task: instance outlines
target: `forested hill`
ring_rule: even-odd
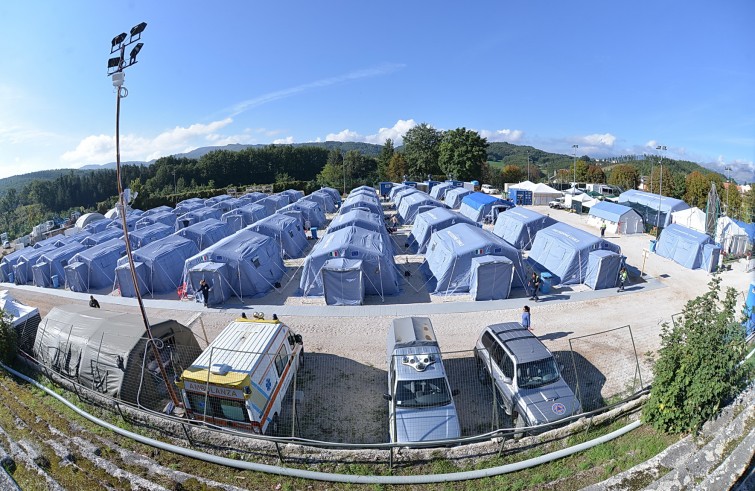
[[[327,142],[310,142],[289,144],[290,146],[297,147],[307,146],[312,147],[324,148],[328,150],[334,149],[338,149],[344,154],[350,151],[355,150],[367,156],[376,156],[380,153],[381,145],[359,142],[325,141]],[[224,146],[211,146],[198,148],[187,153],[173,155],[179,158],[183,157],[188,158],[197,159],[208,153],[218,150],[240,151],[249,148],[258,148],[272,146],[268,144],[256,144],[252,145],[238,144],[231,144]]]
[[[92,171],[76,169],[57,169],[53,170],[45,170],[14,176],[7,178],[0,179],[0,196],[4,195],[10,188],[20,190],[25,186],[36,180],[45,181],[49,181],[54,180],[64,175],[72,173],[77,174],[84,174]]]

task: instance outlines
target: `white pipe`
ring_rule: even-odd
[[[604,436],[571,447],[519,462],[491,468],[443,474],[398,476],[352,475],[318,472],[236,460],[209,454],[159,441],[125,430],[98,418],[86,412],[51,390],[32,379],[0,363],[1,367],[13,375],[33,385],[61,402],[83,417],[94,423],[140,443],[188,457],[233,468],[319,481],[364,484],[424,484],[477,479],[505,474],[541,465],[591,448],[619,437],[641,426],[641,421],[636,421],[622,428]]]

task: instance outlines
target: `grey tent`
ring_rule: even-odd
[[[82,385],[97,392],[154,410],[161,410],[170,399],[153,350],[148,344],[148,337],[141,315],[92,308],[80,305],[54,306],[39,325],[33,348],[33,357],[45,367],[75,380]],[[159,353],[170,383],[182,372],[174,373],[173,367],[188,367],[201,352],[193,333],[187,328],[174,320],[151,318],[150,325],[152,336],[159,341]]]
[[[301,212],[305,220],[309,220],[312,227],[324,227],[326,223],[326,219],[324,210],[317,202],[305,200],[301,200],[283,207],[279,211],[280,213],[284,213],[289,210],[293,210]]]
[[[342,198],[340,192],[337,190],[333,188],[328,187],[324,187],[320,190],[326,192],[332,196],[335,203],[337,207],[340,207],[342,202]]]
[[[84,230],[92,234],[96,234],[106,230],[113,221],[112,219],[102,219],[104,220],[99,220],[90,223],[85,226],[83,230]]]
[[[443,208],[445,205],[441,202],[434,199],[425,193],[419,192],[410,195],[401,200],[397,213],[400,219],[403,224],[413,224],[417,216],[420,212],[439,207]]]
[[[340,213],[332,220],[327,229],[328,234],[348,227],[355,226],[384,235],[386,239],[389,239],[387,229],[385,225],[385,221],[383,217],[369,211],[358,209],[353,210]]]
[[[59,246],[64,246],[64,243],[57,242],[53,244],[48,244],[44,247],[38,249],[36,248],[24,248],[13,266],[14,282],[18,285],[25,285],[33,280],[33,267],[42,255],[56,248],[55,244],[59,244]]]
[[[313,201],[319,204],[322,209],[325,213],[333,213],[337,211],[336,203],[331,194],[323,190],[317,190],[311,194],[301,199],[306,200]]]
[[[92,247],[99,244],[109,241],[113,239],[122,239],[123,235],[122,230],[118,229],[109,229],[96,233],[92,234],[87,237],[81,242],[84,246],[88,247]]]
[[[32,269],[34,285],[40,287],[57,287],[65,283],[65,267],[70,259],[78,253],[87,249],[78,242],[72,242],[57,248],[50,250],[41,255]]]
[[[287,189],[279,193],[281,195],[286,195],[289,199],[289,204],[294,203],[303,198],[305,195],[303,191],[291,189]]]
[[[159,222],[157,223],[153,223],[138,229],[128,234],[130,244],[132,249],[137,249],[145,246],[152,242],[172,234],[174,230],[172,227]]]
[[[229,279],[231,276],[226,263],[210,262],[200,262],[188,269],[187,276],[187,286],[192,284],[192,291],[198,291],[201,280],[205,280],[210,287],[209,294],[208,305],[216,305],[223,304],[232,294]]]
[[[402,190],[412,187],[404,184],[401,184],[393,183],[393,185],[388,193],[389,200],[394,201],[395,196]]]
[[[444,203],[449,207],[453,209],[459,209],[462,203],[463,198],[473,192],[462,187],[457,187],[447,191],[444,199]]]
[[[118,262],[126,253],[125,241],[120,237],[94,246],[76,254],[65,268],[65,277],[66,285],[71,291],[82,292],[109,287],[113,287],[115,280],[115,271]]]
[[[417,253],[423,254],[426,252],[427,246],[433,233],[449,227],[457,223],[467,223],[481,228],[481,224],[477,223],[455,211],[450,210],[444,207],[436,207],[418,214],[408,238],[408,243],[411,250]]]
[[[204,208],[199,208],[179,216],[177,222],[177,229],[179,230],[209,219],[213,219],[220,220],[222,215],[221,211],[215,208],[203,207]]]
[[[287,204],[282,204],[285,199],[287,198],[279,196],[267,196],[255,202],[255,204],[265,207],[266,216],[269,216],[273,214],[280,208]]]
[[[253,223],[264,218],[266,214],[265,206],[249,203],[223,214],[221,220],[227,224],[233,232],[240,230]]]
[[[333,258],[325,261],[321,269],[324,297],[327,305],[362,305],[364,300],[365,290],[365,284],[363,270],[363,265],[361,260],[342,258]]]
[[[509,298],[514,271],[514,266],[511,260],[503,256],[495,256],[485,255],[472,258],[471,269],[470,286],[469,291],[473,300],[493,300],[504,299]]]
[[[620,270],[623,258],[621,254],[611,251],[603,250],[590,251],[584,284],[594,290],[616,287],[618,278],[618,274]]]
[[[163,213],[164,212],[168,212],[173,213],[174,209],[169,206],[165,205],[162,205],[157,207],[146,210],[141,216],[142,216],[142,218]]]
[[[413,187],[410,186],[401,190],[395,194],[393,200],[397,211],[400,208],[402,201],[409,196],[414,194],[421,193],[422,196],[427,194]]]
[[[14,273],[13,269],[14,267],[27,249],[34,250],[31,248],[22,248],[4,256],[0,260],[0,281],[5,282],[14,283],[15,281]]]
[[[523,250],[528,250],[530,249],[538,231],[556,223],[555,219],[524,207],[513,207],[499,214],[494,226],[493,233],[518,249]]]
[[[431,197],[439,201],[444,199],[447,192],[454,187],[453,183],[448,182],[444,182],[434,185],[429,193]]]
[[[180,230],[175,234],[186,238],[194,242],[200,251],[210,246],[233,233],[233,231],[229,225],[217,219],[212,218],[194,224]]]
[[[141,218],[141,216],[134,213],[129,213],[126,217],[126,222],[127,230],[131,231],[135,230],[136,224]],[[108,229],[112,228],[123,229],[123,220],[119,217],[112,220],[107,226]]]
[[[186,259],[195,255],[199,252],[196,244],[189,239],[176,235],[170,235],[133,252],[132,254],[141,292],[155,294],[176,292],[181,283],[184,263]],[[134,297],[134,284],[126,257],[122,258],[116,270],[117,283],[122,297]]]
[[[240,207],[246,203],[238,199],[234,198],[229,198],[213,204],[211,206],[212,208],[220,210],[223,214]]]
[[[287,257],[294,258],[302,257],[308,245],[305,233],[299,220],[281,213],[276,213],[246,227],[245,229],[273,238],[280,249]]]

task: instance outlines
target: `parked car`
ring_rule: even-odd
[[[573,391],[562,378],[557,364],[552,354],[534,334],[517,322],[488,325],[479,336],[475,348],[478,378],[482,384],[490,384],[491,380],[495,381],[496,397],[500,407],[510,416],[516,428],[530,427],[553,422],[580,413],[581,406]]]
[[[489,184],[483,184],[481,187],[481,191],[487,194],[501,194],[501,191],[497,188],[496,188]]]
[[[453,397],[459,391],[451,391],[441,357],[440,351],[430,319],[425,317],[407,317],[393,320],[387,338],[388,393],[383,396],[389,403],[389,430],[391,442],[418,442],[458,438],[460,434],[459,422]]]
[[[565,209],[565,203],[564,205],[565,198],[563,197],[559,197],[549,202],[549,206],[550,208],[559,209]]]

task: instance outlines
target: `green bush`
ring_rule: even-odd
[[[732,288],[727,288],[722,301],[720,297],[720,278],[714,276],[709,285],[709,291],[701,296],[689,301],[680,315],[675,318],[672,327],[667,323],[663,323],[659,356],[653,369],[654,379],[650,397],[643,410],[643,420],[661,431],[669,433],[695,432],[707,421],[716,415],[723,404],[736,395],[746,386],[749,377],[748,368],[740,364],[746,352],[744,327],[735,319],[736,301],[736,291]]]
[[[11,325],[10,322],[10,316],[2,310],[0,310],[0,360],[7,364],[13,363],[18,352],[18,346],[17,333]]]

